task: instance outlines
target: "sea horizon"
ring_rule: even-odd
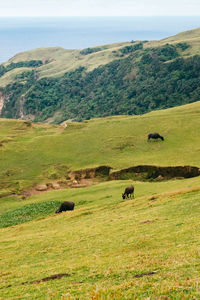
[[[18,53],[41,47],[62,47],[66,49],[82,49],[95,46],[120,42],[127,42],[133,40],[159,40],[176,34],[183,31],[200,27],[200,20],[199,16],[176,16],[162,16],[140,17],[134,16],[132,17],[0,17],[0,36],[1,40],[0,57],[0,63],[5,62]]]

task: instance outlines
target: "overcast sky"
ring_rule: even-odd
[[[157,16],[189,16],[200,15],[200,0],[0,0],[0,16]]]

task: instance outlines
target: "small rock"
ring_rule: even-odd
[[[160,175],[155,179],[158,180],[163,180],[165,178],[161,175]]]
[[[36,188],[37,191],[46,191],[48,188],[46,184],[38,186]]]
[[[60,185],[57,183],[53,183],[52,185],[53,189],[60,189]]]

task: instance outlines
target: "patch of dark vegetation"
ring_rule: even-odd
[[[188,178],[195,177],[200,175],[200,170],[198,167],[188,166],[183,166],[165,167],[161,167],[149,165],[142,165],[140,166],[136,166],[125,169],[119,170],[121,171],[112,172],[109,177],[110,180],[127,180],[127,179],[147,181],[152,180],[159,180],[177,178],[177,177]]]
[[[141,43],[137,43],[133,45],[127,46],[124,47],[119,50],[120,51],[122,55],[129,54],[135,52],[135,51],[143,49],[143,43],[139,42]]]
[[[51,280],[60,279],[64,277],[68,277],[71,275],[67,273],[58,273],[60,274],[55,274],[41,279],[32,281],[29,281],[21,283],[21,285],[30,284],[38,284],[42,282],[50,281]]]
[[[151,65],[157,61],[158,63],[163,62],[164,62],[177,58],[179,55],[177,50],[175,46],[167,44],[165,46],[154,48],[149,48],[145,49],[145,52],[141,58],[141,62],[139,63],[142,63],[145,68],[144,64],[149,64]]]
[[[80,51],[81,56],[82,55],[86,55],[97,52],[101,51],[105,49],[105,47],[103,48],[104,47],[100,48],[102,47],[97,47],[93,48],[87,48]]]
[[[190,45],[184,42],[182,43],[180,43],[176,44],[176,47],[182,49],[180,50],[184,51],[190,47]]]
[[[39,67],[43,65],[43,61],[39,60],[32,60],[28,61],[23,61],[15,63],[11,62],[10,64],[6,66],[2,65],[0,65],[0,77],[4,75],[6,73],[14,69],[19,68],[26,67],[30,68],[34,68]]]
[[[45,202],[36,203],[25,205],[19,208],[0,215],[0,228],[2,228],[20,224],[33,220],[38,218],[45,217],[55,212],[55,209],[62,203],[58,201],[47,201]]]

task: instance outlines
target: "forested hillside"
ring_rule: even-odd
[[[45,58],[40,55],[24,55],[25,61],[19,62],[16,58],[0,68],[1,104],[1,117],[29,119],[36,121],[45,121],[57,123],[70,119],[78,121],[85,119],[115,115],[133,115],[142,114],[151,110],[167,108],[197,101],[200,99],[200,89],[199,85],[200,75],[200,57],[199,53],[200,41],[196,35],[197,29],[186,35],[182,34],[159,42],[133,42],[119,45],[90,48],[79,51],[75,50],[63,55],[67,58],[58,64],[59,59],[55,56],[51,60],[46,54]],[[74,60],[74,69],[68,65]],[[66,63],[66,71],[63,70]],[[57,73],[54,71],[57,66]]]

